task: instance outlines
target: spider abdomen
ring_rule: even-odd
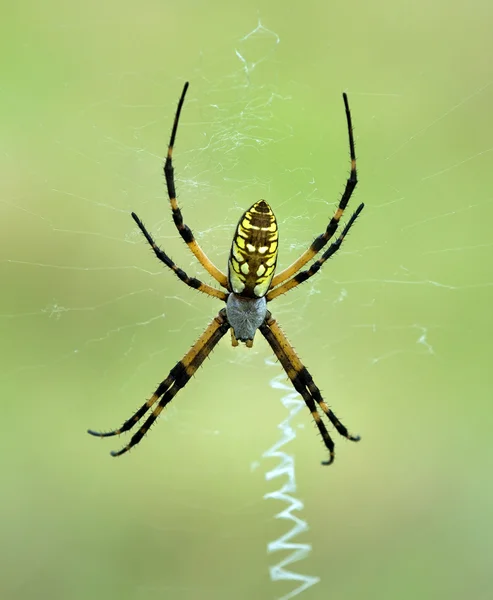
[[[228,280],[232,292],[248,298],[261,298],[267,293],[275,271],[278,251],[278,231],[276,219],[272,210],[265,200],[260,200],[254,204],[243,214],[238,223],[232,244],[228,264]]]

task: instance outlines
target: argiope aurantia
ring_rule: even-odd
[[[165,178],[174,222],[182,238],[205,269],[226,291],[220,290],[189,276],[173,262],[165,252],[159,248],[137,215],[132,213],[134,220],[159,260],[175,272],[179,279],[189,286],[226,303],[202,335],[182,359],[173,367],[165,380],[161,382],[152,396],[118,429],[108,432],[87,431],[92,435],[102,437],[118,435],[133,428],[154,405],[154,409],[128,443],[119,451],[111,452],[111,456],[119,456],[138,444],[166,406],[185,385],[225,334],[230,330],[233,347],[240,341],[252,348],[255,333],[258,328],[276,355],[297,392],[302,396],[316,423],[329,454],[329,459],[321,464],[330,465],[334,459],[334,444],[317,409],[317,404],[340,434],[350,440],[359,441],[359,436],[352,436],[324,401],[318,388],[267,308],[267,303],[302,283],[318,272],[325,262],[338,251],[344,239],[364,207],[360,204],[338,237],[308,269],[300,270],[323,249],[334,234],[357,183],[356,161],[351,118],[347,96],[343,94],[349,137],[351,168],[341,200],[324,233],[315,238],[311,245],[293,264],[274,276],[278,251],[278,229],[275,216],[265,200],[261,200],[252,205],[239,220],[230,251],[227,276],[214,265],[202,250],[189,227],[185,224],[176,199],[172,154],[180,115],[188,87],[187,81],[178,104],[164,167]]]

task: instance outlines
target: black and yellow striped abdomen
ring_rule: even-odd
[[[240,219],[233,240],[228,265],[228,278],[231,291],[244,297],[255,298],[263,297],[268,291],[275,270],[278,251],[278,231],[276,219],[269,205],[264,200],[260,200],[249,208]]]

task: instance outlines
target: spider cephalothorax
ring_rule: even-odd
[[[349,137],[351,171],[337,208],[326,229],[292,265],[275,275],[278,250],[278,227],[273,211],[265,200],[256,201],[240,218],[232,243],[228,264],[227,276],[212,263],[196,241],[190,228],[185,224],[176,200],[172,155],[180,114],[188,87],[186,83],[179,101],[164,167],[167,188],[174,222],[181,236],[203,267],[225,290],[220,290],[185,274],[156,243],[136,214],[132,213],[133,218],[159,260],[175,272],[179,279],[189,286],[226,303],[187,354],[176,364],[151,397],[118,429],[105,433],[89,430],[90,434],[101,437],[117,435],[129,430],[154,406],[153,410],[126,446],[111,455],[120,456],[139,442],[165,407],[185,385],[224,335],[230,330],[233,347],[241,341],[251,348],[256,331],[260,331],[271,347],[295,388],[303,398],[313,417],[329,453],[329,459],[322,464],[330,464],[334,458],[334,443],[327,430],[317,405],[340,434],[353,441],[359,441],[359,436],[352,436],[324,401],[318,388],[267,308],[267,303],[313,276],[339,248],[364,206],[360,204],[338,236],[309,268],[302,270],[305,265],[317,256],[336,232],[341,218],[357,183],[355,152],[350,111],[346,94],[343,94]]]

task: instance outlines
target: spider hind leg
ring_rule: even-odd
[[[126,421],[120,428],[107,432],[101,432],[89,429],[87,431],[90,435],[101,438],[114,436],[119,435],[133,428],[134,426],[143,416],[155,403],[160,397],[153,394],[150,399],[145,402],[134,414],[131,418]]]
[[[317,409],[317,403],[341,436],[353,441],[359,441],[360,437],[351,435],[346,428],[339,420],[325,402],[306,367],[302,364],[296,353],[277,323],[269,314],[259,329],[276,355],[297,392],[302,396],[318,428],[329,454],[329,460],[321,462],[325,465],[329,465],[333,462],[335,455],[334,449],[335,445]]]
[[[87,430],[91,435],[102,437],[117,435],[132,428],[153,405],[157,405],[141,426],[134,434],[127,445],[117,451],[112,451],[111,455],[115,457],[125,453],[140,442],[163,410],[183,387],[184,387],[230,328],[225,309],[222,309],[187,353],[170,371],[167,378],[163,380],[149,400],[141,406],[131,418],[127,420],[121,428],[107,433],[102,433],[91,430]]]

